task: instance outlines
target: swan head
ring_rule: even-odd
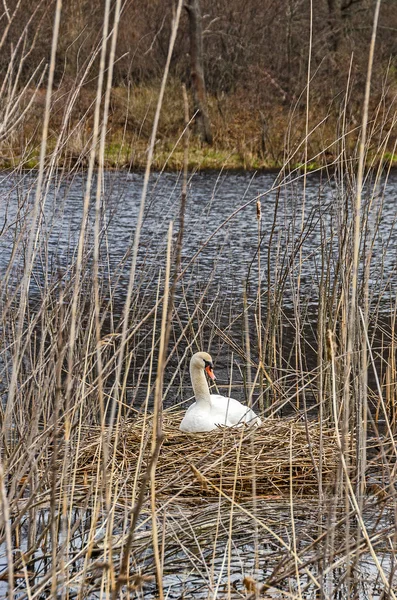
[[[215,375],[213,371],[213,366],[212,357],[208,353],[204,352],[196,352],[192,357],[190,363],[190,370],[204,370],[211,379],[214,380],[216,379]]]

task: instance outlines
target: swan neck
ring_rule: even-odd
[[[208,385],[203,368],[198,369],[191,365],[190,369],[190,373],[193,390],[197,404],[198,403],[206,404],[211,405],[210,394]]]

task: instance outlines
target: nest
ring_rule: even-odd
[[[306,423],[298,419],[267,418],[260,427],[221,428],[207,433],[187,434],[178,430],[183,413],[165,412],[163,418],[163,438],[157,461],[155,479],[157,497],[198,498],[225,495],[240,499],[253,497],[286,496],[292,492],[295,496],[312,496],[318,493],[319,472],[320,466],[323,485],[327,486],[335,481],[339,454],[336,443],[335,429],[310,421]],[[122,422],[111,435],[107,469],[112,486],[118,485],[122,496],[127,496],[129,501],[136,496],[143,482],[151,459],[152,416],[145,421],[142,416],[135,420]],[[102,456],[104,432],[89,430],[89,444],[85,444],[76,457],[78,468],[78,479],[87,486],[98,477],[98,461]],[[322,456],[320,457],[320,443],[322,435]]]

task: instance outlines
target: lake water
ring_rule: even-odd
[[[176,291],[176,306],[181,323],[174,323],[172,339],[176,339],[198,304],[200,309],[180,344],[182,351],[197,334],[197,344],[211,348],[221,383],[227,388],[231,371],[232,343],[243,345],[243,291],[254,307],[258,283],[258,238],[260,243],[263,314],[266,318],[267,295],[282,286],[283,325],[285,337],[294,337],[293,310],[298,285],[308,341],[313,351],[307,353],[307,366],[315,357],[315,328],[320,288],[326,263],[330,280],[351,265],[338,262],[343,241],[343,214],[352,215],[353,186],[347,177],[341,182],[335,174],[309,174],[305,185],[299,172],[284,179],[275,173],[219,173],[193,173],[189,177],[182,259],[183,274]],[[40,304],[43,292],[62,279],[67,281],[76,257],[87,174],[57,174],[46,185],[40,211],[35,263],[30,289],[29,309],[32,315]],[[140,173],[111,172],[104,174],[101,217],[100,264],[102,302],[112,299],[113,326],[105,319],[104,334],[117,329],[128,284],[131,256],[144,177]],[[177,507],[167,515],[167,549],[164,584],[169,598],[180,598],[182,593],[199,598],[208,597],[208,588],[223,590],[227,578],[228,558],[225,543],[213,554],[212,530],[204,530],[198,517],[197,528],[180,527]],[[395,230],[397,210],[397,172],[375,183],[373,174],[368,176],[363,196],[368,235],[362,249],[363,258],[372,254],[369,272],[369,287],[372,305],[380,301],[380,311],[387,314],[396,294],[397,236]],[[176,240],[182,180],[179,174],[162,173],[151,176],[142,229],[135,286],[140,303],[133,316],[137,319],[152,308],[156,298],[158,278],[164,274],[168,227],[172,219]],[[36,173],[2,173],[0,177],[0,269],[3,303],[11,289],[17,287],[24,264],[36,189]],[[233,540],[230,562],[231,581],[236,583],[235,598],[244,594],[242,579],[244,574],[254,575],[259,582],[266,578],[283,555],[275,542],[261,541],[259,569],[252,561],[252,523],[248,519],[245,531],[243,523]],[[300,544],[304,548],[318,532],[317,506],[296,506],[296,526]],[[363,552],[358,563],[364,574],[360,598],[383,598],[377,570],[368,552]],[[264,500],[260,505],[261,514],[288,544],[292,535],[289,508],[282,506],[269,513],[269,505]],[[89,285],[92,260],[95,192],[92,190],[85,247],[86,259],[82,283]],[[394,513],[391,507],[379,517],[369,506],[366,523],[376,543],[376,530],[394,531]],[[345,566],[335,558],[335,566],[328,577],[329,598],[343,598]],[[153,557],[143,529],[137,538],[136,553],[142,552],[142,565],[153,570]],[[138,337],[137,364],[141,366],[151,341],[144,341],[152,323]],[[169,405],[187,397],[184,388],[173,383],[167,395]],[[233,368],[234,397],[243,398],[242,372]],[[382,547],[384,570],[392,572],[391,552]],[[255,310],[250,310],[249,321],[251,333],[255,331]],[[296,581],[291,577],[285,588],[297,594]],[[171,375],[182,353],[178,351],[171,364]],[[261,221],[258,231],[257,199],[261,201]],[[149,585],[147,593],[136,597],[154,597],[154,587]],[[314,599],[316,592],[312,588],[301,597]],[[207,312],[212,322],[203,322],[202,311]],[[180,381],[188,379],[186,364]],[[76,549],[83,543],[76,532]],[[201,561],[199,572],[194,567],[196,560]],[[203,536],[198,547],[193,547],[199,536]],[[338,530],[343,540],[344,523]],[[139,395],[134,393],[134,402],[138,405]],[[291,347],[286,343],[284,349],[287,355]],[[225,515],[225,532],[230,517]],[[179,553],[182,546],[186,549],[184,557]],[[176,572],[181,560],[184,568]],[[173,382],[167,374],[166,384]]]
[[[182,260],[182,267],[186,267],[198,252],[197,258],[187,271],[184,281],[189,290],[203,286],[211,276],[211,292],[218,290],[222,300],[229,298],[240,304],[243,288],[248,277],[252,286],[257,286],[257,268],[258,225],[256,215],[256,198],[261,200],[262,215],[261,228],[262,278],[264,285],[274,276],[274,265],[280,262],[284,255],[289,258],[296,252],[302,225],[302,209],[304,213],[304,238],[299,248],[301,255],[300,280],[302,299],[315,306],[321,273],[319,261],[322,238],[335,261],[342,210],[346,209],[345,203],[352,191],[345,182],[343,187],[334,175],[309,174],[304,191],[302,174],[292,175],[286,179],[271,173],[246,174],[209,172],[192,174],[189,178]],[[143,183],[143,174],[123,172],[105,173],[103,184],[101,246],[104,268],[121,276],[113,291],[120,303],[124,298],[129,266],[128,254],[134,237]],[[79,173],[74,175],[57,174],[48,184],[43,202],[39,244],[46,245],[46,265],[52,273],[70,267],[76,252],[82,216],[82,207],[87,175]],[[395,234],[397,173],[392,172],[385,184],[384,179],[376,185],[368,178],[364,196],[364,209],[370,208],[368,216],[368,229],[374,241],[371,277],[371,292],[375,295],[390,289],[396,278],[397,238]],[[166,236],[170,220],[174,221],[174,240],[177,232],[182,179],[178,174],[164,173],[151,176],[141,236],[139,280],[164,268]],[[1,173],[0,178],[0,222],[3,228],[0,243],[0,272],[4,273],[7,267],[15,235],[29,216],[34,200],[36,175],[28,172],[21,174]],[[86,250],[92,245],[94,221],[94,202],[96,182],[93,181]],[[297,269],[286,280],[285,303],[292,302],[290,287],[298,275]],[[271,232],[270,263],[272,271],[268,274],[266,266]],[[40,275],[43,264],[39,259],[36,264],[36,276]],[[279,206],[275,215],[276,197]]]
[[[363,547],[356,558],[350,558],[351,580],[346,582],[346,561],[343,557],[345,539],[344,506],[337,506],[334,516],[330,518],[331,509],[324,504],[321,508],[316,502],[294,499],[293,514],[290,505],[284,500],[259,500],[255,508],[248,502],[240,504],[232,510],[229,502],[216,501],[188,506],[176,503],[168,507],[158,524],[161,537],[164,533],[163,584],[165,597],[174,600],[193,598],[199,600],[223,598],[233,600],[246,596],[245,578],[252,578],[258,588],[265,582],[274,582],[264,597],[270,600],[280,600],[283,591],[305,600],[317,600],[321,588],[323,600],[343,600],[349,597],[348,586],[352,597],[362,600],[385,600],[384,585],[370,553]],[[390,504],[380,510],[375,500],[368,498],[363,513],[368,533],[376,549],[379,562],[394,589],[397,585],[397,569],[390,549],[381,543],[381,531],[386,540],[392,540],[394,529],[394,509]],[[158,597],[153,577],[154,563],[150,515],[143,512],[139,522],[133,548],[134,563],[137,573],[148,576],[142,590],[135,590],[131,598],[154,599]],[[76,598],[87,576],[84,566],[85,549],[91,539],[92,511],[82,512],[76,509],[71,522],[82,521],[68,544],[72,578],[68,586],[70,597]],[[91,592],[86,584],[84,597],[95,600],[105,597],[100,591],[101,567],[100,549],[104,548],[106,527],[104,522],[96,531],[92,561],[92,567],[88,567],[88,579],[92,585]],[[47,580],[38,598],[47,598],[50,591],[48,581],[50,562],[40,547],[34,555],[35,579],[30,581],[30,585]],[[116,518],[114,529],[114,561],[118,564],[121,540],[125,531]],[[40,533],[48,522],[48,510],[39,510],[36,528]],[[15,598],[28,599],[23,579],[20,574]],[[300,568],[299,579],[294,565],[293,550],[307,564],[306,568]],[[0,544],[0,571],[5,567],[5,546]],[[0,597],[7,598],[7,583],[0,580]],[[26,538],[22,537],[20,549],[27,552]],[[230,541],[227,533],[231,519],[234,523]],[[258,530],[256,534],[252,518],[253,513],[258,521]],[[352,534],[356,526],[353,518],[350,524]],[[295,534],[295,550],[291,540]]]
[[[236,173],[206,172],[189,174],[182,258],[183,276],[178,283],[175,300],[180,322],[174,321],[174,337],[178,338],[193,312],[197,308],[189,338],[197,334],[197,347],[208,347],[216,358],[217,369],[224,383],[228,384],[232,354],[226,337],[242,346],[244,337],[243,292],[247,293],[250,333],[256,339],[255,307],[258,285],[258,242],[260,238],[262,319],[267,318],[267,300],[281,290],[278,302],[282,308],[283,351],[288,361],[295,335],[293,307],[296,302],[298,285],[304,335],[309,344],[305,351],[308,368],[314,368],[316,361],[316,325],[321,284],[325,286],[326,299],[336,293],[333,306],[337,305],[343,273],[350,268],[351,260],[343,258],[344,214],[351,224],[355,188],[348,177],[340,178],[336,173],[308,174],[305,186],[302,174],[297,173],[284,177],[275,173]],[[36,259],[30,287],[31,307],[40,306],[44,287],[56,286],[59,279],[68,280],[76,258],[87,177],[86,173],[66,174],[60,172],[43,185]],[[117,331],[128,284],[132,249],[143,185],[143,173],[105,172],[101,202],[100,269],[102,302],[111,301],[111,318],[105,318],[104,333]],[[361,245],[362,262],[372,256],[368,272],[370,301],[387,318],[396,294],[397,238],[395,227],[396,215],[397,171],[376,181],[373,172],[367,175],[363,195],[363,214],[366,218],[366,235]],[[137,301],[134,306],[136,321],[152,309],[155,303],[158,280],[165,273],[167,234],[170,221],[174,223],[174,243],[177,236],[182,182],[180,174],[171,173],[151,174],[140,240],[135,286]],[[7,285],[9,289],[20,280],[36,189],[36,173],[19,173],[0,173],[0,274],[6,274],[13,250],[15,254]],[[85,248],[86,259],[82,285],[89,291],[93,246],[96,178],[91,189]],[[139,367],[151,346],[149,327],[141,329],[137,363]],[[256,205],[259,198],[261,205],[261,219],[259,231]],[[241,384],[241,374],[235,369],[233,380]],[[170,373],[179,364],[172,357]],[[203,313],[208,312],[210,319],[203,323]],[[214,323],[220,328],[223,338],[214,329]],[[255,358],[255,342],[251,348]]]
[[[189,175],[182,257],[183,277],[176,289],[176,304],[181,324],[185,324],[198,304],[199,308],[193,331],[198,332],[200,312],[209,310],[210,322],[202,324],[197,345],[210,348],[215,355],[218,375],[227,383],[232,358],[229,345],[214,342],[213,323],[241,346],[244,324],[241,314],[245,289],[248,303],[255,303],[258,281],[258,238],[260,242],[263,315],[265,320],[268,294],[282,288],[283,328],[286,357],[290,351],[294,332],[292,310],[299,278],[300,302],[304,307],[305,336],[315,349],[315,328],[324,260],[328,265],[330,282],[336,274],[342,241],[342,215],[347,211],[351,219],[351,206],[354,190],[347,179],[341,182],[335,174],[309,174],[305,185],[300,173],[284,178],[274,173],[257,174],[208,172]],[[59,278],[68,279],[76,257],[87,178],[86,173],[68,174],[58,173],[44,185],[35,265],[30,287],[31,306],[40,306],[44,286],[57,285]],[[128,286],[132,248],[143,185],[143,173],[107,172],[103,179],[100,246],[101,256],[100,274],[103,300],[112,300],[112,328],[105,319],[104,332],[116,330]],[[139,290],[139,317],[147,313],[154,305],[159,274],[164,273],[167,232],[171,219],[174,223],[174,241],[177,235],[182,181],[178,173],[155,174],[151,176],[140,240],[135,288]],[[397,238],[395,233],[397,173],[393,172],[375,185],[373,174],[367,177],[363,200],[364,210],[368,212],[368,239],[362,255],[371,247],[372,259],[369,274],[371,300],[375,304],[381,297],[385,312],[389,311],[396,290]],[[25,172],[21,174],[5,173],[0,174],[0,222],[2,229],[0,240],[0,275],[8,271],[11,254],[15,252],[8,288],[20,280],[36,189],[36,173]],[[88,286],[94,234],[96,178],[91,189],[85,249]],[[150,339],[140,344],[138,364],[142,363],[150,347]],[[250,329],[255,339],[255,309],[249,312]],[[315,366],[316,354],[308,348],[309,367]],[[261,205],[261,220],[259,232],[256,203],[259,198]],[[233,380],[241,384],[241,375],[236,368]],[[178,324],[174,322],[175,336],[179,336]],[[342,263],[339,273],[348,266]],[[141,332],[143,338],[150,328]]]

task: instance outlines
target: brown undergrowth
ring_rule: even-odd
[[[306,110],[303,101],[287,102],[271,97],[265,103],[247,90],[239,89],[233,92],[209,97],[209,108],[214,141],[212,146],[204,145],[195,133],[193,102],[189,98],[192,133],[189,150],[189,169],[276,169],[288,165],[295,169],[306,162],[308,170],[333,165],[338,156],[338,136],[342,107],[335,101],[325,105],[323,99],[312,100],[309,113],[310,133],[306,159],[302,140],[305,136]],[[104,155],[104,167],[109,168],[145,169],[149,138],[160,86],[153,83],[130,88],[116,87],[111,90],[108,130]],[[86,168],[92,143],[93,115],[95,104],[95,90],[83,87],[71,102],[72,90],[65,84],[55,91],[50,121],[51,132],[48,144],[50,149],[57,151],[56,162],[60,168]],[[154,150],[153,165],[155,169],[181,170],[183,163],[183,147],[184,115],[182,87],[180,82],[174,79],[168,82]],[[18,130],[3,142],[0,150],[0,166],[7,168],[18,166],[33,168],[38,166],[45,89],[25,91],[26,103],[33,101]],[[354,154],[359,133],[358,113],[351,104],[349,113],[345,115],[344,145],[347,154]],[[395,163],[397,158],[393,152],[393,134],[381,152],[371,152],[367,161]],[[378,102],[374,101],[373,112],[379,121],[379,110],[385,112],[383,119],[387,121],[393,102],[386,107],[384,98]],[[55,148],[62,128],[66,134],[62,146]],[[64,117],[66,110],[70,110],[70,117],[65,129]],[[382,144],[382,130],[373,135]]]

